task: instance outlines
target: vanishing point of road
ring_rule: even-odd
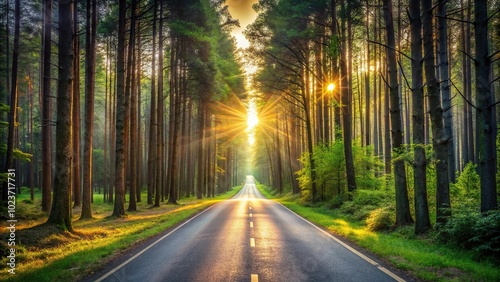
[[[245,186],[232,198],[212,206],[156,240],[115,262],[90,278],[95,281],[137,281],[141,282],[158,281],[251,281],[341,281],[406,281],[400,274],[396,274],[377,259],[362,253],[297,215],[279,203],[265,199],[255,186],[255,179],[248,175]]]

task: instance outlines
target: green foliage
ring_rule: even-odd
[[[392,202],[395,200],[392,194],[386,191],[380,190],[372,190],[358,189],[353,195],[352,200],[344,203],[340,208],[340,212],[345,215],[355,220],[363,220],[369,218],[374,210],[381,208],[392,206]]]
[[[395,223],[395,219],[394,208],[390,207],[383,207],[374,210],[371,212],[366,221],[367,226],[368,230],[373,231],[389,230],[393,227]]]
[[[343,142],[341,140],[333,143],[328,146],[320,144],[315,147],[313,157],[316,168],[316,180],[319,198],[327,201],[333,199],[339,195],[345,195],[347,191],[345,155]],[[353,146],[353,151],[357,185],[358,189],[368,189],[375,190],[382,186],[382,179],[375,176],[375,169],[379,169],[381,165],[379,159],[373,156],[373,149],[371,146],[363,147],[355,143]],[[309,154],[305,152],[300,159],[303,168],[297,172],[300,187],[305,194],[311,189]]]
[[[482,214],[478,212],[465,209],[462,209],[459,213],[455,213],[439,230],[438,235],[438,239],[442,242],[474,251],[478,257],[483,256],[489,256],[500,260],[500,210],[493,210],[486,214]]]
[[[450,189],[451,197],[452,201],[452,207],[458,207],[458,209],[464,208],[467,209],[475,209],[480,206],[480,179],[477,173],[477,165],[472,163],[468,163],[465,167],[462,172],[457,178],[456,183],[452,183]]]

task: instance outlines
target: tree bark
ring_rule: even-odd
[[[20,32],[20,0],[16,0],[15,5],[15,10],[14,37],[14,41],[12,61],[11,86],[10,101],[9,107],[8,122],[8,128],[7,147],[6,158],[5,173],[10,169],[14,169],[14,138],[16,123],[18,95],[18,67]],[[8,199],[9,191],[8,183],[6,180],[3,184],[2,195],[2,200],[5,201]]]
[[[52,173],[52,123],[51,116],[52,112],[51,91],[51,63],[52,25],[52,0],[44,0],[44,20],[43,63],[43,70],[42,74],[43,78],[42,120],[42,203],[42,211],[49,212],[51,207]]]
[[[85,126],[83,164],[84,162],[83,173],[83,193],[82,210],[80,219],[87,219],[92,218],[91,203],[93,180],[92,172],[93,170],[93,139],[94,117],[95,83],[95,78],[96,32],[96,0],[87,0],[86,25],[86,39],[85,62]]]
[[[444,223],[451,214],[450,207],[449,183],[448,172],[448,141],[445,136],[443,118],[443,110],[441,106],[441,102],[439,90],[439,84],[436,78],[434,60],[435,62],[433,36],[432,13],[432,2],[425,0],[421,0],[422,14],[423,35],[424,45],[424,63],[430,116],[431,114],[432,132],[432,142],[436,157],[436,219],[437,223]]]
[[[496,173],[495,153],[496,149],[495,122],[494,117],[493,96],[491,92],[490,79],[491,60],[489,54],[487,1],[475,0],[474,3],[475,11],[474,9],[475,21],[474,27],[476,50],[475,59],[476,81],[476,103],[478,108],[476,119],[478,156],[479,162],[478,169],[481,181],[481,212],[486,212],[497,208]]]
[[[125,152],[125,140],[126,136],[125,131],[125,125],[127,117],[128,100],[125,94],[125,36],[126,14],[126,0],[119,0],[118,40],[117,53],[117,73],[116,77],[117,85],[116,102],[117,100],[116,119],[116,135],[115,174],[115,199],[114,208],[112,216],[119,217],[125,215],[125,209],[124,205],[125,197],[125,163],[126,159]]]
[[[81,123],[80,100],[80,48],[78,32],[78,11],[77,6],[78,0],[74,0],[74,30],[75,34],[74,43],[74,67],[73,90],[73,103],[72,107],[73,131],[73,150],[72,173],[74,207],[81,207],[81,148],[80,144],[81,134],[81,128],[80,123]]]
[[[422,234],[431,228],[429,213],[427,196],[426,163],[424,121],[425,114],[424,111],[424,101],[422,69],[422,38],[421,33],[422,29],[420,13],[420,0],[410,0],[409,7],[409,14],[411,29],[411,49],[412,59],[411,63],[412,69],[412,94],[413,120],[414,170],[414,192],[415,214],[415,234]]]
[[[438,54],[440,81],[440,86],[442,101],[444,124],[444,137],[447,141],[448,151],[448,177],[451,182],[456,182],[455,171],[456,163],[454,151],[453,124],[452,109],[450,87],[450,85],[448,51],[448,46],[447,42],[448,38],[447,23],[446,15],[447,11],[447,0],[439,0],[438,7],[438,13],[439,17],[437,17],[438,29]]]
[[[356,189],[356,183],[352,147],[352,100],[351,81],[349,80],[349,76],[347,68],[346,45],[344,44],[341,48],[340,68],[341,86],[341,103],[343,126],[343,139],[346,168],[347,184],[348,192],[353,193]],[[344,6],[344,2],[342,2],[342,9],[346,15],[342,20],[342,32],[343,42],[346,42],[346,30],[345,25],[346,17],[349,18],[350,11],[348,3],[347,11]]]
[[[71,112],[72,94],[71,86],[73,77],[73,50],[72,46],[73,38],[73,0],[61,0],[59,3],[59,39],[58,43],[59,47],[58,59],[59,63],[58,79],[57,112],[56,135],[56,157],[55,161],[56,167],[55,171],[53,201],[52,208],[47,223],[60,226],[63,230],[67,230],[73,232],[72,220],[71,197],[71,184],[72,134]]]
[[[164,155],[164,144],[163,146],[164,139],[163,135],[164,129],[164,119],[163,115],[164,107],[163,99],[164,101],[163,84],[163,62],[164,58],[163,51],[163,3],[161,0],[159,3],[159,28],[158,32],[159,36],[158,45],[158,71],[157,100],[157,122],[158,126],[157,133],[157,166],[156,164],[157,171],[156,182],[155,186],[156,190],[155,197],[155,205],[153,206],[160,207],[160,200],[163,188],[164,182],[164,166],[165,162]]]
[[[396,193],[396,226],[403,226],[413,222],[410,211],[408,196],[405,165],[403,159],[399,158],[404,151],[401,118],[400,103],[398,87],[397,66],[396,62],[394,29],[392,5],[392,0],[384,0],[383,2],[385,19],[386,23],[387,49],[387,54],[389,73],[389,86],[391,122],[392,128],[391,132],[392,138],[392,153],[398,158],[394,162],[395,185]],[[387,154],[391,154],[391,152],[386,152]]]
[[[129,186],[129,202],[128,211],[137,211],[137,200],[136,196],[137,184],[137,161],[136,157],[137,143],[137,137],[135,133],[137,129],[137,98],[135,73],[136,71],[135,43],[136,31],[136,8],[137,2],[136,0],[132,0],[131,5],[131,12],[130,29],[128,46],[127,67],[127,76],[126,91],[130,99],[130,112],[129,121],[130,125],[129,130],[129,141],[130,139],[129,154],[130,177]]]
[[[148,184],[147,182],[148,189],[147,204],[153,204],[153,196],[154,194],[156,181],[155,180],[157,176],[156,174],[157,146],[156,142],[157,142],[156,136],[157,126],[156,113],[157,109],[156,102],[156,29],[157,5],[156,1],[157,0],[153,1],[153,6],[152,49],[152,62],[151,85],[150,112],[149,131],[148,154]]]

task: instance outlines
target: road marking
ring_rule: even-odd
[[[258,282],[259,281],[258,278],[258,274],[251,274],[251,282]]]
[[[249,217],[252,217],[252,213],[251,214],[250,212]]]
[[[250,245],[251,247],[255,247],[255,239],[254,238],[250,238]]]
[[[249,209],[251,210],[252,208],[250,205]]]
[[[253,222],[250,222],[250,228],[253,228]]]
[[[102,281],[135,259],[160,242],[161,241],[166,238],[179,229],[207,211],[216,206],[216,204],[209,207],[201,212],[190,219],[186,221],[168,233],[149,245],[133,256],[107,273],[102,276],[95,281],[98,282]]]
[[[405,280],[389,270],[382,266],[381,266],[376,262],[360,252],[345,243],[328,232],[315,225],[315,224],[302,217],[287,207],[280,203],[277,203],[280,205],[302,220],[304,221],[321,232],[335,241],[339,244],[355,254],[369,263],[375,266],[381,271],[385,273],[394,279],[399,282],[406,282],[406,280]]]

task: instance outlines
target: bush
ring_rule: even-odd
[[[451,205],[453,209],[459,212],[462,210],[473,210],[480,205],[480,180],[479,176],[476,171],[477,169],[477,165],[472,163],[468,163],[458,177],[456,183],[452,183],[450,186]]]
[[[384,206],[388,201],[390,197],[387,191],[379,190],[368,190],[358,189],[355,194],[353,200],[355,204],[362,206],[366,205],[379,206]]]
[[[367,228],[372,231],[389,230],[394,226],[395,222],[394,218],[395,216],[392,208],[388,207],[382,207],[384,208],[379,208],[371,212],[366,221],[367,225]]]
[[[441,227],[438,232],[438,239],[442,242],[458,246],[463,248],[472,250],[479,256],[489,256],[500,260],[500,212],[498,209],[485,214],[480,214],[479,212],[463,211],[450,218],[447,223],[442,226]]]

